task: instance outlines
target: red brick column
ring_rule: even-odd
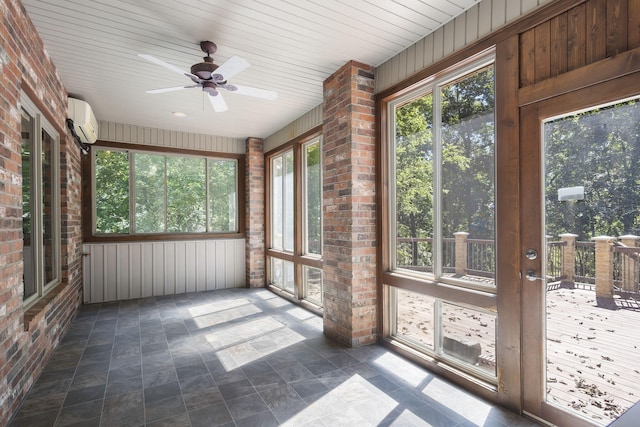
[[[376,341],[376,294],[375,160],[374,109],[374,67],[350,61],[324,82],[323,125],[323,188],[324,330],[326,335],[349,346],[365,345]]]
[[[245,181],[246,201],[245,205],[246,213],[246,284],[251,287],[263,287],[265,283],[265,231],[264,227],[265,217],[265,175],[263,144],[263,140],[259,138],[246,138],[246,170]]]

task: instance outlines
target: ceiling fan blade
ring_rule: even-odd
[[[251,87],[239,85],[226,85],[224,86],[220,86],[228,90],[240,94],[260,98],[270,100],[275,100],[278,96],[277,92],[272,91],[268,90]]]
[[[212,106],[215,112],[223,112],[228,110],[228,107],[224,99],[218,91],[216,95],[211,95],[210,93],[206,93]]]
[[[143,54],[138,54],[138,56],[146,60],[161,66],[167,69],[175,72],[182,75],[186,75],[191,78],[192,74],[188,73],[173,65],[159,59],[151,55]]]
[[[190,88],[194,88],[200,86],[198,85],[190,85],[186,86],[180,86],[163,88],[159,89],[149,90],[145,91],[146,93],[153,94],[163,93],[175,91]]]
[[[225,81],[242,71],[249,67],[250,63],[246,60],[242,58],[237,56],[233,56],[215,70],[212,74],[214,80]],[[217,79],[213,76],[217,75],[221,75],[222,79]]]

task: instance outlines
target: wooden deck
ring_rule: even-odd
[[[640,400],[640,305],[634,300],[616,300],[617,310],[597,307],[594,292],[589,290],[556,289],[547,292],[547,361],[547,388],[548,400],[562,406],[569,406],[589,417],[607,424]]]
[[[552,289],[547,292],[547,400],[561,407],[571,408],[605,425],[619,416],[640,399],[640,301],[616,299],[616,309],[601,308],[596,305],[595,294],[591,289]],[[491,375],[495,375],[495,316],[466,308],[449,305],[443,309],[443,328],[446,335],[481,343],[482,352],[477,368]],[[421,344],[433,350],[433,298],[399,290],[397,336]]]

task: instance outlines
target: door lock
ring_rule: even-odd
[[[536,271],[532,269],[528,269],[525,274],[525,278],[529,281],[533,281],[540,280],[544,281],[547,279],[544,277],[538,276],[536,275]]]

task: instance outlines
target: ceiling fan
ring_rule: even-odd
[[[155,94],[200,87],[206,94],[215,112],[222,112],[229,109],[219,89],[269,100],[277,99],[277,93],[273,91],[240,85],[229,84],[228,80],[250,66],[249,62],[237,56],[232,57],[219,66],[214,63],[211,55],[216,52],[217,48],[216,44],[210,41],[202,41],[199,46],[207,56],[203,57],[203,61],[190,67],[190,72],[186,72],[173,65],[147,54],[138,54],[139,57],[190,78],[194,84],[150,90],[145,93]]]

